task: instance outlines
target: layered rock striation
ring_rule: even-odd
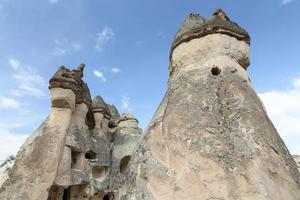
[[[9,173],[9,177],[3,184],[0,190],[0,199],[11,200],[52,200],[113,199],[115,191],[125,182],[128,164],[131,158],[132,152],[142,136],[137,120],[134,116],[126,114],[121,116],[115,106],[107,104],[100,96],[95,97],[92,102],[88,86],[82,79],[83,75],[84,66],[82,63],[76,70],[70,70],[63,66],[58,69],[58,70],[50,80],[49,84],[52,106],[48,117],[42,124],[26,141],[21,148],[15,160],[15,163]]]
[[[299,164],[299,157],[295,156],[295,162],[266,113],[265,108],[253,89],[246,70],[250,63],[249,54],[250,36],[245,30],[235,23],[221,10],[217,10],[212,16],[206,19],[196,14],[189,15],[178,31],[171,47],[169,73],[168,90],[143,136],[137,120],[132,114],[120,114],[115,106],[106,103],[101,96],[96,96],[92,101],[88,86],[83,80],[84,63],[72,71],[62,65],[50,80],[49,84],[52,106],[48,117],[37,130],[28,138],[19,151],[15,160],[7,164],[7,168],[0,167],[1,182],[0,199],[7,200],[81,200],[85,199],[96,200],[218,200],[300,200],[300,175],[295,163]]]
[[[246,70],[249,64],[249,52],[250,38],[247,32],[235,23],[231,21],[222,10],[217,10],[212,17],[205,19],[198,15],[192,14],[187,17],[176,36],[171,49],[168,88],[167,92],[156,112],[145,133],[145,137],[133,156],[128,181],[120,191],[118,199],[135,200],[139,199],[152,200],[174,200],[178,199],[201,200],[238,200],[243,199],[252,200],[280,200],[284,199],[295,200],[300,198],[300,177],[296,164],[269,118],[261,101],[252,88],[249,77]]]

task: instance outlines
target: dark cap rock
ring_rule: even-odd
[[[98,95],[99,96],[96,96],[93,100],[91,108],[92,112],[100,112],[104,114],[105,116],[110,118],[111,116],[111,114],[108,106],[105,102],[102,97]]]
[[[123,113],[118,122],[119,124],[121,121],[134,120],[136,121],[139,122],[137,118],[132,114],[128,113]]]
[[[179,29],[172,44],[171,51],[170,55],[172,55],[174,49],[182,43],[187,42],[191,40],[196,38],[200,38],[205,36],[211,34],[219,33],[228,35],[236,38],[239,40],[244,41],[250,45],[250,37],[248,33],[244,29],[234,22],[233,23],[230,19],[222,9],[217,9],[212,16],[207,19],[202,17],[198,14],[190,14],[185,20]]]
[[[89,107],[91,104],[91,98],[89,89],[87,85],[82,79],[83,75],[83,71],[85,66],[84,64],[79,64],[81,65],[77,68],[73,70],[71,70],[67,68],[63,65],[60,67],[50,80],[49,83],[49,89],[56,88],[60,88],[69,89],[73,91],[75,93],[76,97],[76,103],[84,103]]]

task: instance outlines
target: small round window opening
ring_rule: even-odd
[[[85,158],[88,159],[96,159],[97,157],[97,155],[94,151],[90,150],[85,153]]]
[[[109,194],[104,195],[103,200],[113,200],[114,199],[114,195],[111,193],[107,193]]]
[[[213,67],[211,70],[212,75],[216,75],[214,76],[219,75],[220,75],[221,71],[221,69],[217,67]]]

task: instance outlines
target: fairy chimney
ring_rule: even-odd
[[[206,19],[196,14],[189,15],[178,31],[171,47],[168,88],[167,92],[156,112],[145,133],[145,137],[132,158],[128,181],[120,190],[119,199],[134,200],[138,199],[151,200],[163,200],[186,199],[193,200],[224,199],[228,200],[239,199],[281,200],[286,199],[295,200],[300,198],[299,181],[299,174],[296,165],[287,148],[268,117],[263,105],[251,86],[248,74],[250,37],[246,31],[234,22],[221,10],[217,10],[212,16]]]

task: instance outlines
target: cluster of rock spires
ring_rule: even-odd
[[[52,108],[48,117],[39,128],[25,143],[19,151],[14,165],[10,172],[9,177],[3,184],[0,190],[0,199],[11,200],[73,200],[77,199],[122,200],[174,200],[178,199],[201,200],[238,200],[243,199],[252,200],[300,200],[300,176],[296,164],[267,115],[262,103],[253,90],[246,70],[249,64],[249,52],[250,38],[247,32],[235,23],[221,10],[217,10],[208,20],[196,14],[189,15],[177,33],[171,48],[168,87],[167,92],[143,136],[138,126],[138,121],[134,116],[127,114],[120,116],[116,108],[108,104],[98,95],[92,102],[87,84],[82,80],[84,65],[80,65],[75,71],[61,67],[50,80]]]
[[[52,107],[48,117],[38,129],[38,130],[29,137],[19,151],[13,167],[10,172],[9,178],[2,186],[0,193],[0,199],[15,199],[30,200],[37,199],[60,200],[71,199],[113,199],[113,193],[125,183],[125,178],[127,167],[133,151],[136,145],[142,137],[141,130],[138,126],[138,121],[133,115],[127,114],[120,115],[118,111],[114,105],[107,104],[100,96],[96,96],[92,102],[88,86],[82,79],[83,75],[84,66],[82,63],[76,70],[69,70],[62,65],[50,80],[49,85],[51,96]]]

